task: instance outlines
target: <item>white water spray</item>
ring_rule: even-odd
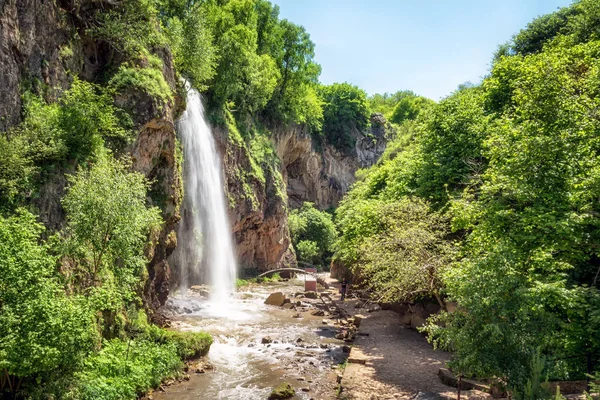
[[[188,88],[187,107],[177,124],[177,129],[182,141],[184,154],[184,172],[185,192],[183,220],[180,224],[178,237],[177,260],[181,277],[181,287],[183,294],[192,284],[209,283],[211,287],[210,296],[211,302],[215,304],[227,303],[235,289],[236,267],[232,237],[226,207],[221,162],[210,127],[205,119],[203,104],[198,91]]]

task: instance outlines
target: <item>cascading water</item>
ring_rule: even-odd
[[[180,273],[180,284],[183,294],[192,284],[207,283],[211,286],[210,299],[213,304],[225,304],[235,290],[236,264],[232,239],[225,201],[221,162],[210,127],[205,118],[203,105],[199,93],[195,90],[188,87],[187,108],[177,123],[177,129],[183,145],[185,194],[183,220],[180,225],[176,258]]]

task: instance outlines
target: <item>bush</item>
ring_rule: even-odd
[[[88,169],[82,167],[76,175],[69,177],[70,185],[68,192],[63,201],[68,224],[64,234],[66,240],[62,249],[68,261],[79,287],[83,289],[109,282],[115,277],[118,291],[123,298],[131,298],[132,291],[140,282],[140,278],[147,261],[144,255],[144,246],[147,242],[149,233],[158,228],[162,222],[159,208],[146,208],[146,195],[148,183],[142,174],[135,172],[129,172],[129,161],[117,161],[109,153],[99,157],[97,162]]]
[[[212,338],[209,334],[202,332],[190,332],[174,331],[154,328],[154,332],[150,334],[156,342],[167,344],[173,344],[175,347],[178,355],[181,359],[185,360],[197,358],[205,355],[209,352],[212,342]]]
[[[87,359],[84,368],[75,375],[75,384],[70,393],[71,397],[83,400],[130,400],[136,398],[150,389],[158,387],[164,378],[176,376],[180,372],[183,365],[174,343],[160,344],[152,341],[139,339],[127,341],[114,339],[109,341],[105,341],[102,350]]]
[[[173,96],[172,90],[165,79],[162,70],[162,61],[153,56],[149,56],[152,61],[153,58],[153,64],[148,67],[141,67],[125,64],[121,66],[116,74],[109,80],[109,85],[117,91],[123,91],[130,87],[140,90],[151,96],[153,100],[165,103],[171,100]]]
[[[56,258],[50,255],[45,244],[38,244],[44,227],[35,222],[35,216],[23,210],[19,210],[15,216],[7,218],[0,217],[0,372],[7,377],[10,386],[15,388],[18,380],[25,379],[25,389],[34,381],[38,385],[67,374],[79,366],[82,358],[93,349],[98,339],[94,326],[94,314],[84,298],[77,296],[67,297],[61,287],[58,278],[54,273]]]
[[[331,215],[326,212],[317,210],[313,204],[305,202],[300,209],[294,210],[290,213],[288,221],[293,245],[300,260],[309,263],[328,264],[328,257],[330,257],[337,234]]]

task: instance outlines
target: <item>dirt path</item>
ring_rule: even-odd
[[[439,369],[450,358],[450,354],[442,351],[435,351],[421,334],[401,324],[398,314],[391,311],[376,311],[368,314],[364,309],[355,308],[356,301],[335,302],[347,312],[352,315],[359,313],[366,317],[360,324],[359,334],[356,338],[350,354],[349,361],[343,374],[341,398],[357,400],[426,399],[456,399],[456,389],[442,384],[437,375]],[[476,391],[463,392],[461,398],[470,399],[490,399],[489,395]]]

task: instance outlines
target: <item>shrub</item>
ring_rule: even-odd
[[[120,296],[125,299],[131,299],[135,288],[144,269],[147,260],[144,254],[144,246],[147,242],[149,233],[158,228],[162,222],[159,208],[146,208],[146,196],[148,183],[142,174],[135,172],[129,172],[129,160],[117,161],[109,154],[104,154],[89,168],[81,168],[76,175],[69,177],[70,185],[68,192],[63,201],[67,219],[67,227],[64,233],[65,240],[62,250],[78,284],[81,289],[107,284],[104,289],[96,289],[97,294],[109,288],[112,281],[115,289]]]
[[[25,379],[27,387],[28,382],[47,383],[51,379],[74,370],[80,364],[81,358],[94,348],[97,339],[94,327],[93,313],[84,298],[77,296],[67,297],[54,274],[56,258],[50,255],[45,244],[38,244],[44,227],[35,222],[35,216],[24,210],[19,210],[16,215],[8,218],[0,218],[0,372],[7,377],[10,386],[14,389],[18,380]]]
[[[369,122],[369,111],[366,93],[361,89],[348,83],[335,83],[328,86],[322,86],[320,89],[320,95],[323,101],[323,121],[322,130],[326,140],[339,150],[344,152],[352,150],[354,148],[357,135],[361,134],[367,127]]]
[[[331,215],[326,212],[316,209],[313,204],[305,202],[300,209],[294,210],[290,213],[288,221],[292,238],[292,242],[296,250],[300,260],[311,263],[316,263],[327,264],[327,259],[331,254],[334,242],[337,237],[337,232],[333,223]]]
[[[182,368],[182,362],[177,353],[177,349],[174,343],[160,344],[147,340],[140,339],[125,341],[114,339],[109,341],[105,341],[102,350],[87,359],[84,367],[80,372],[76,373],[75,384],[70,393],[71,397],[83,400],[127,400],[134,399],[150,389],[158,387],[164,378],[176,376]]]

